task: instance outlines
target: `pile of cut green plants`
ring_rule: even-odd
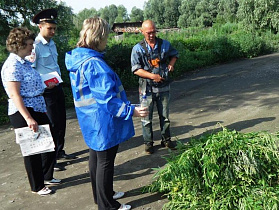
[[[278,178],[279,166],[278,135],[263,131],[257,132],[243,133],[223,127],[213,132],[191,140],[185,144],[178,142],[178,151],[165,158],[167,159],[167,164],[162,168],[157,169],[151,184],[145,187],[143,191],[154,192],[160,192],[167,196],[169,202],[164,205],[163,209],[171,209],[175,210],[182,209],[204,209],[217,210],[236,209],[240,210],[249,209],[254,210],[256,209],[275,210],[279,209],[279,191]]]

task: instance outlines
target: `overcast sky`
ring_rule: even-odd
[[[142,10],[143,10],[143,6],[145,1],[146,0],[61,0],[66,3],[66,5],[72,7],[74,13],[77,13],[86,8],[89,9],[94,8],[97,10],[106,6],[113,4],[117,6],[122,5],[127,9],[128,14],[130,14],[131,10],[134,6]],[[56,0],[59,2],[62,1],[60,0]]]

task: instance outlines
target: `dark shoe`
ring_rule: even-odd
[[[67,170],[65,168],[57,164],[55,164],[54,169],[54,171],[62,171]]]
[[[145,146],[145,152],[149,154],[153,154],[154,152],[154,150],[153,143],[146,143]]]
[[[76,159],[77,157],[73,155],[67,154],[62,154],[58,155],[57,159],[69,159],[67,160],[72,159]]]
[[[161,146],[164,147],[166,147],[172,150],[176,150],[176,148],[177,144],[174,142],[170,140],[162,140],[161,142]]]

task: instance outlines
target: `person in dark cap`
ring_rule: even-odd
[[[57,11],[54,9],[47,9],[45,10],[44,10],[40,12],[34,16],[32,21],[37,24],[39,24],[43,22],[57,24],[56,20],[57,16]]]
[[[35,41],[34,46],[33,63],[32,67],[36,69],[41,75],[46,75],[54,72],[58,74],[58,77],[61,77],[61,72],[57,60],[58,55],[57,50],[55,43],[52,39],[55,33],[57,26],[57,11],[54,9],[47,9],[40,12],[34,16],[33,21],[35,23],[38,25],[40,31]],[[69,155],[65,153],[64,148],[65,139],[66,123],[66,113],[64,92],[63,91],[62,86],[56,79],[52,82],[48,82],[43,95],[46,103],[47,109],[47,114],[50,120],[55,133],[53,137],[56,145],[57,159],[72,159],[77,158],[73,155]],[[54,170],[58,171],[63,170],[65,169],[57,164],[56,164]]]

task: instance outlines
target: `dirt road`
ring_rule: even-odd
[[[277,116],[279,112],[279,54],[274,54],[241,61],[200,70],[194,73],[189,73],[179,80],[173,82],[171,92],[172,96],[170,113],[173,138],[185,142],[192,137],[197,137],[206,132],[212,131],[218,122],[229,128],[244,132],[267,130],[271,132],[278,131],[279,120]],[[90,210],[98,209],[93,202],[88,171],[88,150],[82,139],[74,110],[67,110],[66,152],[78,155],[79,159],[68,161],[63,160],[59,162],[65,166],[66,171],[55,172],[55,177],[64,180],[61,185],[52,187],[56,192],[49,196],[43,197],[30,193],[30,189],[23,163],[19,146],[15,144],[15,134],[8,126],[2,126],[0,132],[0,209],[11,210],[67,210],[71,209]],[[155,153],[151,155],[145,154],[142,140],[140,120],[134,119],[136,134],[132,139],[120,145],[119,152],[116,159],[115,174],[115,190],[126,191],[126,196],[119,202],[131,204],[134,210],[160,210],[167,199],[158,194],[141,193],[141,187],[151,182],[154,172],[152,168],[163,167],[166,162],[162,157],[170,152],[160,146],[160,136],[157,115],[155,115],[154,127],[155,147]],[[138,102],[136,92],[128,92],[129,98],[134,104]]]

